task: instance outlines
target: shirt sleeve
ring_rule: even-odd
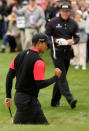
[[[34,80],[45,80],[45,63],[41,60],[37,60],[34,66],[33,72],[34,76]]]
[[[9,69],[11,69],[15,70],[15,67],[14,62],[16,57],[15,56],[11,63]]]
[[[58,78],[59,79],[56,75],[51,78],[44,80],[37,80],[35,81],[38,89],[46,88],[47,87],[55,82],[57,82]]]
[[[13,79],[15,76],[15,70],[11,69],[9,69],[6,79],[6,98],[11,98],[11,93],[13,81]]]

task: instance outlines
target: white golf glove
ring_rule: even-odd
[[[58,43],[57,47],[58,46],[68,45],[68,43],[66,39],[60,38],[61,39],[56,39],[56,42]]]

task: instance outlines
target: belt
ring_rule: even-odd
[[[24,29],[37,29],[34,27],[27,27]]]

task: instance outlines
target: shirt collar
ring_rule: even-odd
[[[31,50],[39,53],[38,49],[37,49],[33,47],[28,48]]]

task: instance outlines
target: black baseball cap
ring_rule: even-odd
[[[37,43],[38,41],[42,42],[46,42],[48,46],[52,45],[52,43],[49,39],[47,35],[44,33],[36,33],[34,36],[33,34],[32,43]]]
[[[70,4],[62,4],[60,8],[60,10],[71,10],[71,8]]]

